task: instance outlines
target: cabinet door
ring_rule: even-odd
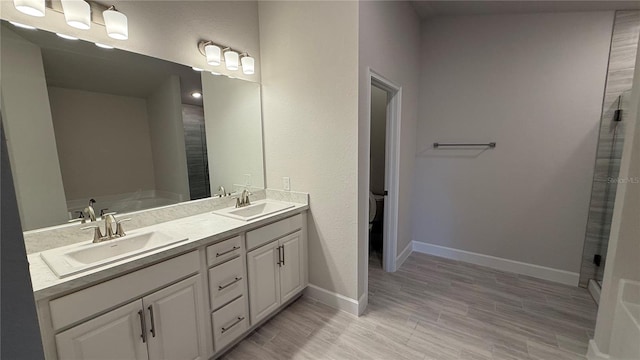
[[[280,303],[279,266],[279,256],[278,241],[274,241],[270,243],[252,251],[247,254],[247,258],[249,289],[249,296],[251,324],[255,324],[267,316],[273,311],[277,309]]]
[[[139,300],[111,311],[94,319],[85,322],[55,336],[58,352],[58,356],[60,360],[73,359],[102,359],[106,360],[119,359],[148,359],[147,346],[144,342],[142,324],[144,316],[142,309],[142,301]]]
[[[281,303],[284,303],[298,293],[303,287],[303,270],[301,265],[303,245],[302,242],[301,232],[298,231],[279,240],[281,248],[283,262],[279,270],[280,272],[280,291]]]
[[[142,299],[147,323],[147,330],[149,359],[206,359],[205,330],[204,320],[206,315],[204,311],[201,278],[199,274],[153,293]]]

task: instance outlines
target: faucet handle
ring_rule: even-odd
[[[102,213],[101,211],[101,217],[103,220],[110,216],[112,217],[118,213],[116,212],[110,212]],[[106,210],[108,209],[104,209],[102,210]]]
[[[126,234],[121,223],[126,222],[131,220],[131,218],[124,218],[126,219],[121,219],[116,222],[116,234],[114,235],[121,237],[125,236]]]
[[[82,227],[81,230],[94,230],[94,234],[93,243],[97,243],[102,241],[103,236],[98,225],[89,225],[91,226]]]

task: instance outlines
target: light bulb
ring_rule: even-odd
[[[25,14],[38,17],[42,17],[45,16],[45,0],[14,0],[14,5],[17,10]]]
[[[255,60],[254,58],[247,55],[248,56],[244,56],[241,58],[242,70],[244,74],[250,75],[255,73]]]
[[[91,9],[89,3],[83,0],[61,0],[62,5],[65,19],[68,25],[75,28],[85,30],[90,29],[91,25]]]
[[[226,64],[226,68],[229,70],[238,70],[239,66],[239,54],[235,51],[231,50],[229,50],[224,53],[225,62]]]
[[[128,40],[128,21],[126,16],[122,13],[115,10],[115,8],[111,8],[103,11],[103,16],[107,33],[109,37],[119,40]]]
[[[207,63],[211,65],[216,66],[220,65],[221,61],[221,50],[219,46],[213,44],[209,44],[204,47],[207,60]]]

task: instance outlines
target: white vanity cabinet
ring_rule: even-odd
[[[302,231],[304,222],[302,214],[295,216],[247,233],[247,246],[255,248],[247,253],[250,313],[252,325],[257,324],[302,291],[306,285],[306,234]]]
[[[203,360],[208,358],[207,327],[205,298],[203,290],[204,282],[200,271],[200,256],[198,251],[194,251],[49,301],[52,329],[59,359],[182,359]],[[126,304],[113,309],[114,305]]]
[[[148,266],[116,276],[105,281],[38,301],[39,317],[47,360],[76,359],[178,359],[205,360],[218,357],[300,294],[308,284],[307,257],[306,211],[281,220],[244,232],[239,232],[221,241],[204,242],[195,249]]]
[[[56,335],[59,359],[187,359],[198,360],[205,359],[201,344],[204,342],[204,327],[199,319],[202,315],[199,304],[202,292],[200,276],[197,275],[158,291]]]

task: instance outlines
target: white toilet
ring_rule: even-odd
[[[370,192],[369,201],[369,230],[372,230],[373,222],[382,220],[383,211],[384,205],[384,195],[377,195]]]

